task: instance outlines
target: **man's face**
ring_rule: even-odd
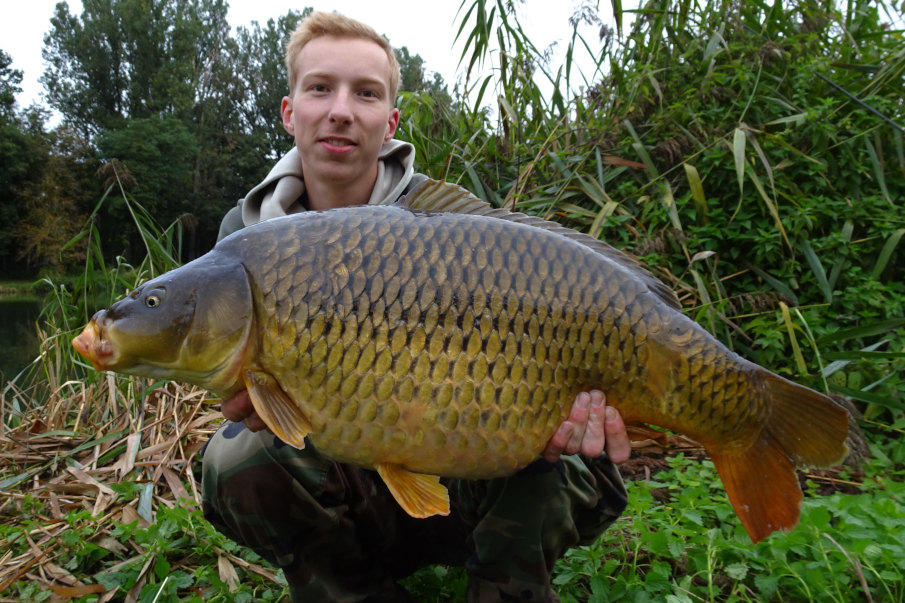
[[[378,154],[383,144],[394,136],[400,114],[393,106],[395,99],[389,98],[389,61],[382,48],[370,40],[321,36],[307,43],[296,58],[297,83],[291,97],[283,98],[281,111],[285,128],[295,139],[301,157],[305,181],[316,179],[332,186],[368,182],[371,187],[376,180]]]

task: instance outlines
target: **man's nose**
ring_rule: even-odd
[[[329,119],[334,122],[348,123],[352,121],[351,100],[351,93],[347,90],[339,90],[335,95],[329,113]]]

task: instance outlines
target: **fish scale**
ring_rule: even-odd
[[[245,388],[263,423],[288,444],[303,447],[307,441],[328,457],[376,469],[405,510],[417,518],[449,511],[448,495],[436,476],[487,478],[510,474],[537,458],[581,391],[599,387],[627,421],[649,423],[684,433],[705,445],[725,485],[729,499],[753,541],[797,524],[801,494],[794,467],[827,466],[843,460],[848,414],[822,394],[790,382],[734,354],[681,312],[675,294],[636,262],[602,242],[541,219],[491,208],[456,186],[427,181],[397,207],[364,206],[289,216],[248,227],[221,241],[208,255],[142,285],[125,299],[96,314],[72,344],[98,368],[154,377],[180,379],[229,395]]]

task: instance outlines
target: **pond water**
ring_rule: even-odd
[[[30,363],[38,353],[39,343],[35,330],[35,324],[41,308],[39,299],[18,297],[13,298],[0,296],[0,384],[16,376],[20,370]]]

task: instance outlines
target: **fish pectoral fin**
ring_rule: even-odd
[[[394,498],[409,515],[416,518],[424,518],[436,515],[449,515],[450,509],[448,492],[445,486],[440,483],[438,476],[411,472],[396,464],[386,463],[379,463],[376,468],[379,474],[386,484]]]
[[[311,424],[299,408],[282,389],[276,380],[268,372],[247,370],[244,381],[254,408],[258,415],[271,431],[281,440],[287,444],[300,449],[305,447],[304,437],[312,430]]]

